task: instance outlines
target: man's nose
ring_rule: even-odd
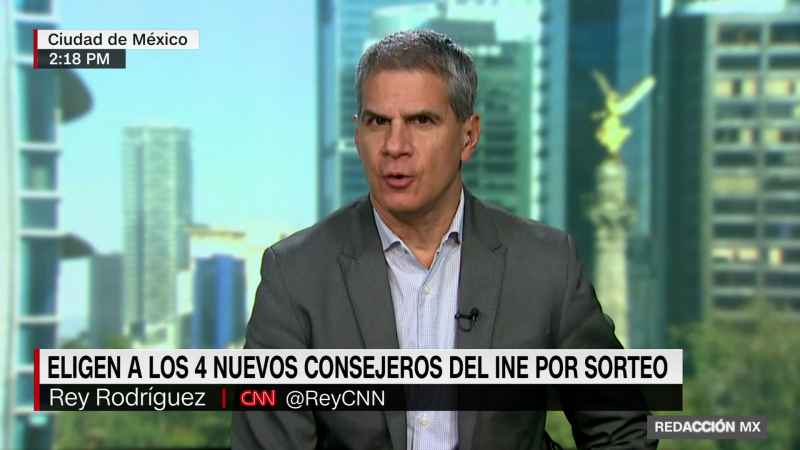
[[[410,153],[410,139],[408,127],[402,123],[392,123],[388,132],[386,135],[386,140],[384,144],[384,154],[391,157],[396,158]]]

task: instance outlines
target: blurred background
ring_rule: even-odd
[[[669,441],[660,448],[743,449],[800,449],[800,203],[800,0],[359,0],[195,2],[186,1],[0,0],[0,449],[218,447],[229,446],[229,414],[222,412],[33,413],[33,348],[240,348],[259,279],[260,257],[266,247],[366,193],[367,185],[353,145],[354,73],[360,54],[373,41],[398,30],[424,27],[446,33],[473,52],[479,73],[478,109],[484,129],[475,157],[463,166],[466,185],[473,193],[518,215],[546,222],[572,233],[605,311],[616,321],[618,337],[630,348],[684,348],[685,362],[684,414],[768,415],[769,441]],[[200,50],[128,50],[126,70],[32,70],[33,29],[200,29]],[[567,448],[574,446],[563,413],[550,413],[547,430]]]

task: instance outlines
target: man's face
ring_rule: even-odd
[[[395,215],[413,215],[434,210],[443,203],[442,199],[461,195],[460,163],[469,159],[473,152],[480,132],[479,117],[473,116],[459,124],[449,103],[447,82],[430,72],[418,70],[400,71],[378,71],[367,78],[363,89],[361,115],[354,118],[356,125],[355,141],[369,185],[372,199],[379,211],[383,210]]]

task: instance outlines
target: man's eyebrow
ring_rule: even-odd
[[[371,110],[367,109],[366,109],[362,111],[361,117],[362,119],[373,118],[381,118],[386,119],[386,117]]]
[[[405,117],[406,119],[424,117],[428,117],[438,122],[443,120],[442,115],[431,110],[423,110],[408,114]]]
[[[403,118],[407,120],[422,117],[428,117],[438,122],[444,120],[442,115],[432,110],[422,110],[411,113],[405,114]],[[378,118],[387,119],[389,118],[372,110],[364,109],[360,117],[361,119]]]

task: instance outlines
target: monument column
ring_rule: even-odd
[[[635,218],[635,210],[627,203],[626,188],[626,169],[618,158],[609,158],[602,162],[596,172],[597,187],[594,196],[594,201],[589,210],[589,217],[595,227],[595,262],[593,279],[597,296],[605,312],[614,320],[617,339],[627,348],[629,344],[627,266],[627,233]]]
[[[628,306],[627,241],[627,233],[636,218],[635,211],[627,202],[627,172],[619,156],[621,148],[631,133],[631,129],[622,124],[621,117],[631,111],[634,107],[655,85],[655,79],[651,76],[647,77],[639,83],[624,97],[612,88],[606,79],[599,71],[593,71],[593,75],[603,93],[605,102],[604,109],[593,114],[593,119],[602,121],[594,136],[608,152],[608,156],[599,166],[596,173],[596,189],[592,196],[593,200],[588,209],[588,215],[595,228],[595,263],[593,280],[597,296],[605,314],[609,315],[615,323],[615,335],[626,349],[630,343]]]

